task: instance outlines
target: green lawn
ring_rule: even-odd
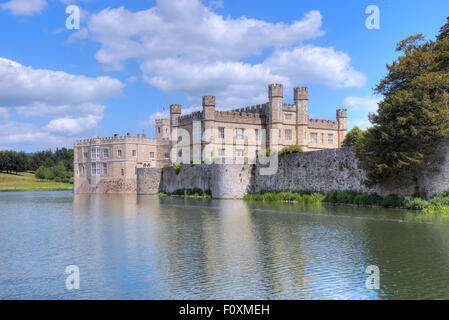
[[[56,182],[52,181],[44,180],[40,180],[35,178],[34,174],[30,173],[18,173],[17,175],[13,174],[0,173],[0,192],[7,191],[53,191],[72,190],[73,186],[72,184]]]

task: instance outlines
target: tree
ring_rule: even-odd
[[[360,161],[361,167],[367,171],[367,184],[384,183],[392,183],[398,185],[410,185],[415,182],[422,171],[428,168],[438,168],[437,164],[442,160],[440,147],[443,141],[449,137],[449,17],[448,22],[441,29],[436,41],[425,41],[421,34],[409,37],[398,43],[396,50],[402,52],[397,61],[387,66],[388,73],[375,89],[375,93],[383,95],[384,99],[380,103],[377,113],[370,114],[369,118],[373,126],[367,130],[356,147],[356,153]]]
[[[342,147],[346,147],[355,146],[360,140],[361,139],[364,132],[364,131],[359,128],[358,126],[354,126],[346,135],[345,138],[342,143]]]

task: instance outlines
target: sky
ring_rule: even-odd
[[[379,98],[372,90],[387,73],[386,65],[397,59],[396,43],[413,34],[422,33],[428,39],[433,39],[449,14],[449,0],[369,0],[314,1],[296,0],[161,0],[157,1],[41,0],[12,0],[0,2],[0,149],[32,151],[73,146],[74,139],[128,133],[154,135],[154,119],[168,116],[169,104],[182,103],[183,113],[199,109],[202,95],[216,95],[216,109],[236,108],[267,102],[267,84],[281,82],[284,86],[284,102],[292,103],[294,86],[309,86],[309,114],[310,118],[335,119],[336,108],[348,108],[348,129],[356,125],[362,128],[369,127],[368,113],[376,111]],[[366,21],[373,12],[365,9],[374,4],[379,10],[379,29],[367,28]],[[79,29],[68,28],[74,21],[66,11],[72,4],[80,10]]]

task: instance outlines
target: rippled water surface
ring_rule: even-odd
[[[34,192],[30,193],[0,193],[0,298],[5,299],[294,299],[449,299],[449,223],[425,222],[407,218],[411,214],[393,210],[366,209],[339,207],[303,207],[287,204],[266,206],[230,200],[203,200],[148,196],[118,195],[73,195],[69,192]],[[65,268],[69,265],[78,265],[80,270],[80,290],[67,291]],[[368,265],[377,265],[380,270],[380,290],[374,290],[364,287],[367,276],[365,270]]]

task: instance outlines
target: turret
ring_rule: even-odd
[[[308,88],[306,87],[295,87],[294,90],[294,102],[296,107],[297,113],[297,124],[303,125],[307,125],[308,123]]]
[[[347,130],[347,109],[337,109],[336,112],[336,117],[338,125],[338,147],[341,147],[343,141],[345,137]]]
[[[179,122],[179,118],[181,114],[181,105],[179,104],[171,104],[170,107],[170,123],[172,127],[177,127]]]
[[[202,99],[203,114],[203,118],[206,120],[214,120],[215,112],[215,96],[203,96]]]
[[[170,120],[168,119],[157,119],[155,120],[156,130],[156,139],[169,139],[170,137]]]
[[[269,104],[268,109],[269,107],[268,117],[269,115],[269,122],[274,123],[278,123],[282,122],[283,118],[282,116],[283,114],[283,85],[281,84],[270,84],[268,88]]]

